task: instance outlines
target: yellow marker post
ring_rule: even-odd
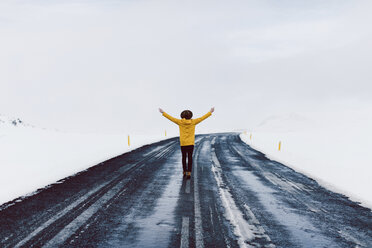
[[[250,140],[252,140],[252,134],[250,134]]]
[[[281,149],[281,141],[279,141],[278,151],[282,150]]]
[[[167,136],[167,133],[165,129],[165,136]]]
[[[128,146],[130,146],[130,136],[128,134]]]

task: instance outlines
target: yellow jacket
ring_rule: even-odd
[[[207,118],[213,114],[210,112],[199,118],[194,119],[190,119],[188,120],[184,118],[182,119],[178,119],[171,116],[164,112],[163,111],[163,116],[167,118],[178,125],[179,125],[180,135],[180,145],[183,146],[194,145],[195,139],[195,125],[196,125]]]

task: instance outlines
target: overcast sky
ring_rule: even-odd
[[[15,1],[1,0],[0,5],[0,114],[18,117],[38,126],[72,131],[107,132],[159,132],[165,129],[178,130],[161,116],[157,109],[161,107],[170,114],[177,116],[184,109],[191,109],[196,117],[205,113],[213,106],[217,107],[213,118],[200,125],[199,131],[218,131],[252,127],[270,115],[290,113],[331,112],[335,109],[372,105],[372,27],[372,1],[319,0],[309,1],[292,0],[222,1],[154,1],[139,0],[115,1],[110,0],[94,1],[72,1],[68,0],[40,1]]]

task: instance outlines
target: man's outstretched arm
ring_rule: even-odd
[[[214,111],[214,106],[208,113],[199,118],[194,119],[195,124],[197,124],[209,117],[211,116]]]
[[[163,114],[162,115],[171,121],[177,124],[178,125],[179,125],[181,120],[173,117],[166,113],[160,108],[159,107],[159,112]]]

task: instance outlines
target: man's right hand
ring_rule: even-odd
[[[161,113],[165,112],[160,108],[159,107],[159,112]]]
[[[212,114],[214,111],[214,107],[212,107],[210,111]]]

